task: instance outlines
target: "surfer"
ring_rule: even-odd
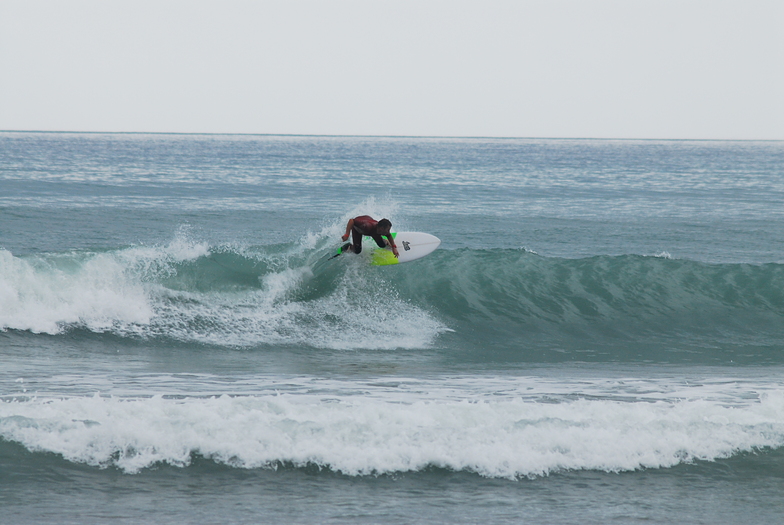
[[[347,241],[351,233],[353,245],[350,244],[346,246],[355,253],[359,254],[362,249],[362,237],[365,235],[372,237],[378,246],[383,248],[389,245],[392,249],[393,254],[398,258],[399,254],[394,239],[390,232],[391,228],[391,222],[385,218],[378,221],[367,215],[364,215],[349,219],[346,228],[346,232],[342,237],[342,241]]]

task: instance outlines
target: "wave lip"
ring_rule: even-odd
[[[276,468],[281,464],[305,467],[313,465],[354,476],[420,471],[432,467],[472,472],[489,477],[512,478],[541,476],[564,470],[630,471],[645,468],[665,468],[696,460],[713,460],[744,452],[784,446],[784,391],[769,391],[745,407],[731,407],[705,400],[641,402],[589,399],[545,403],[516,398],[474,402],[468,399],[397,401],[391,399],[345,396],[283,395],[169,399],[161,397],[127,399],[98,397],[0,402],[0,437],[34,451],[56,453],[71,461],[133,473],[163,463],[186,468],[196,454],[236,468]]]

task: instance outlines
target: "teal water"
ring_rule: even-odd
[[[662,523],[778,523],[784,507],[781,454],[784,443],[784,212],[784,145],[779,142],[723,142],[0,133],[0,480],[3,511],[17,523],[405,522]],[[422,260],[393,267],[369,267],[361,256],[331,259],[348,218],[361,214],[390,218],[396,230],[428,231],[444,241],[438,251]]]

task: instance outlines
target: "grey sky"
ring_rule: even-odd
[[[647,138],[784,139],[784,0],[628,0],[472,1],[290,0],[284,1],[0,0],[0,130],[134,131],[248,133]]]

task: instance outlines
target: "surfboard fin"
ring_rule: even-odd
[[[351,245],[351,243],[345,243],[340,249],[339,247],[338,253],[329,258],[329,260],[330,260],[346,252],[347,250]]]

